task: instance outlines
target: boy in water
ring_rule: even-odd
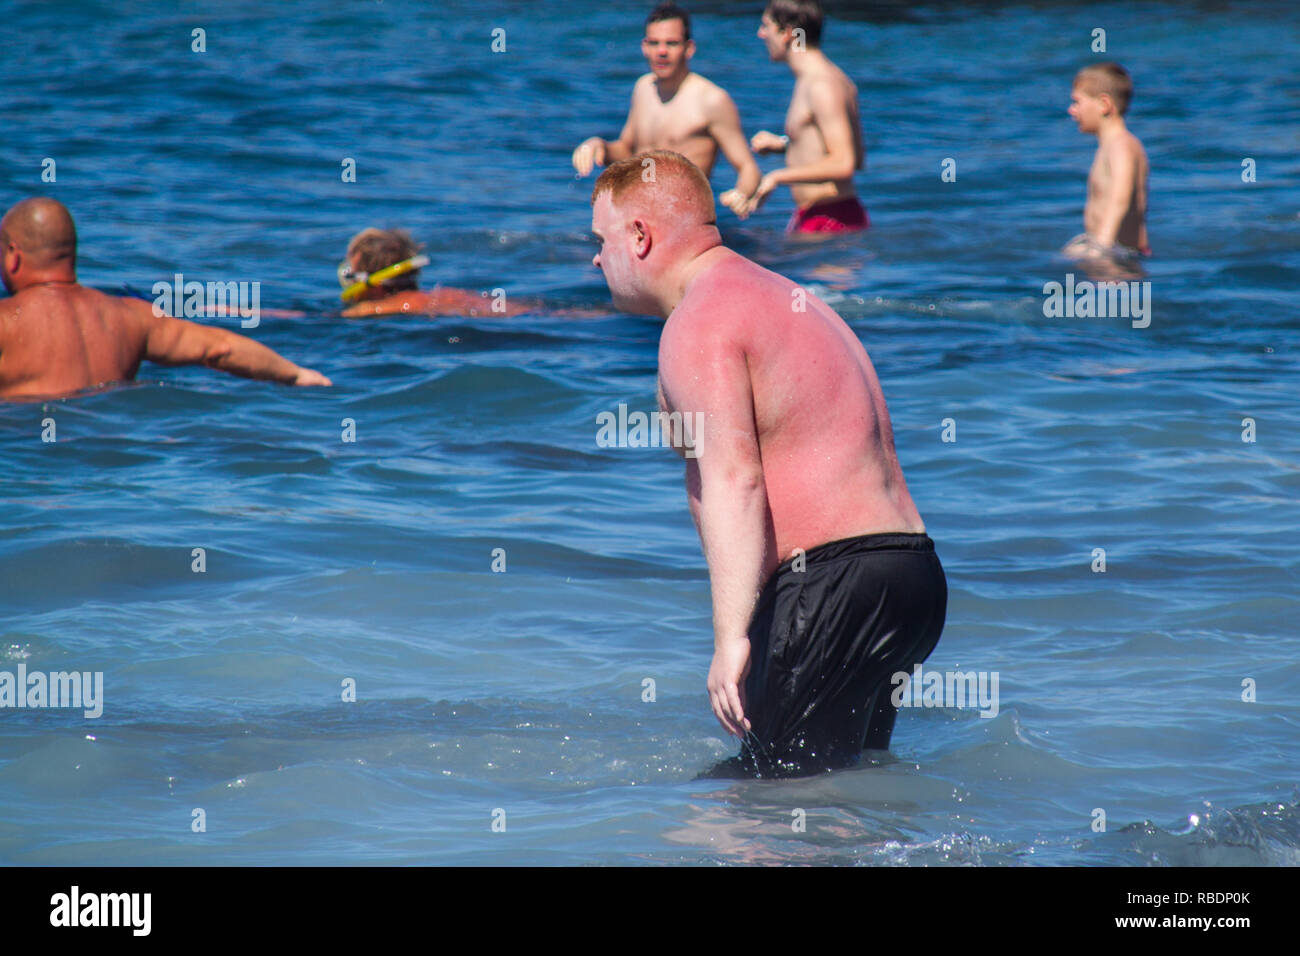
[[[1151,255],[1146,226],[1148,160],[1140,140],[1127,129],[1124,117],[1133,95],[1133,82],[1124,67],[1112,62],[1088,66],[1079,71],[1074,80],[1069,114],[1082,132],[1096,134],[1099,145],[1088,178],[1088,192],[1084,215],[1085,233],[1070,241],[1062,251],[1069,257],[1091,262],[1105,271],[1130,272],[1136,267],[1139,255]]]

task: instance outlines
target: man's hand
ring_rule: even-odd
[[[775,173],[769,173],[762,178],[755,193],[745,201],[744,210],[745,217],[757,211],[779,184],[775,177]]]
[[[305,368],[300,368],[297,375],[292,384],[296,386],[332,386],[332,381],[317,371]]]
[[[719,195],[718,199],[721,204],[732,211],[741,219],[747,218],[749,214],[749,199],[739,189],[730,189]]]
[[[578,146],[572,154],[572,164],[579,176],[584,177],[590,173],[595,165],[605,166],[607,157],[607,145],[601,137],[591,137]]]
[[[788,144],[787,138],[770,132],[771,131],[762,130],[753,135],[750,145],[753,151],[760,154],[785,151]]]
[[[743,739],[751,724],[744,714],[744,682],[750,668],[750,640],[746,637],[722,643],[716,646],[707,684],[714,714],[727,732]]]

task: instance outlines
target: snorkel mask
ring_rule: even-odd
[[[389,279],[420,269],[431,262],[427,255],[418,255],[386,267],[373,273],[355,271],[347,259],[338,264],[337,272],[339,283],[342,288],[341,297],[346,303],[358,298],[369,288],[377,286]]]

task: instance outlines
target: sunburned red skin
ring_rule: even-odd
[[[506,299],[498,309],[493,310],[494,298],[471,290],[438,287],[432,290],[405,290],[378,298],[365,300],[344,310],[343,315],[349,317],[401,314],[483,316],[498,315],[513,316],[528,310],[521,304],[515,304]]]
[[[92,386],[135,379],[143,360],[165,365],[200,364],[233,374],[295,385],[329,385],[329,380],[313,370],[300,367],[257,342],[226,330],[156,314],[151,303],[136,298],[112,296],[68,281],[30,286],[0,302],[0,400],[44,398],[69,395]]]
[[[797,549],[807,550],[828,541],[877,532],[924,533],[925,527],[908,491],[897,456],[886,402],[868,354],[855,334],[832,309],[788,280],[724,248],[712,265],[696,275],[664,326],[659,353],[661,399],[667,411],[706,412],[700,457],[687,459],[688,473],[710,465],[709,458],[734,457],[761,466],[769,519],[763,577]],[[698,494],[690,495],[693,512],[700,507]],[[687,479],[698,488],[698,475]]]
[[[143,360],[169,365],[200,364],[236,375],[297,385],[330,385],[330,381],[318,372],[302,368],[252,339],[226,330],[171,317],[154,304],[136,298],[112,296],[80,286],[76,280],[76,229],[70,213],[61,203],[48,197],[34,197],[17,202],[0,220],[0,280],[13,297],[0,301],[0,399],[30,399],[69,395],[86,388],[132,379]]]

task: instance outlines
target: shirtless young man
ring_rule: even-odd
[[[710,188],[700,171],[678,154],[654,150],[655,181],[642,181],[642,156],[612,164],[597,180],[593,195],[593,230],[602,247],[592,262],[602,269],[616,305],[625,311],[666,317],[659,348],[659,399],[664,415],[681,414],[671,430],[675,447],[694,449],[685,455],[688,498],[710,573],[715,651],[707,684],[714,712],[722,727],[745,740],[741,756],[717,769],[719,773],[799,774],[853,763],[864,747],[887,749],[895,716],[890,677],[925,660],[939,639],[946,613],[947,581],[900,468],[885,400],[870,359],[856,335],[831,308],[791,283],[721,245]],[[687,421],[703,430],[690,436]]]
[[[789,185],[797,208],[787,227],[787,234],[846,233],[869,228],[869,219],[852,185],[855,171],[863,168],[865,156],[855,83],[819,49],[824,16],[817,0],[771,0],[761,19],[758,37],[765,42],[770,59],[787,64],[797,79],[786,116],[784,137],[765,130],[754,135],[751,145],[757,153],[785,152],[786,167],[764,175],[745,212],[756,210],[779,185]]]
[[[225,330],[154,313],[153,304],[140,299],[112,296],[78,285],[75,272],[76,231],[68,210],[56,200],[42,197],[19,201],[0,221],[1,278],[11,297],[0,301],[0,399],[60,397],[97,384],[134,379],[142,359],[165,365],[201,364],[237,375],[295,385],[330,385],[331,381],[315,371],[300,367],[251,339]]]
[[[685,10],[672,3],[660,3],[647,17],[642,49],[652,71],[637,80],[627,121],[618,139],[611,142],[592,136],[575,149],[571,162],[580,176],[587,176],[594,166],[622,160],[650,149],[669,149],[682,153],[710,177],[720,149],[737,172],[736,187],[719,195],[720,202],[743,218],[749,214],[749,200],[760,182],[759,169],[745,139],[737,108],[725,90],[690,70],[689,61],[696,49],[690,34],[690,19]]]
[[[500,307],[494,309],[494,300],[481,293],[463,289],[439,286],[427,291],[418,289],[418,267],[372,285],[368,280],[370,275],[416,257],[420,248],[405,230],[367,228],[349,240],[346,259],[338,268],[339,283],[346,289],[364,283],[352,300],[356,303],[341,313],[348,318],[397,314],[458,315],[462,316],[499,315],[514,316],[527,310],[521,303],[502,302]]]
[[[1085,233],[1070,241],[1062,251],[1068,256],[1093,263],[1102,272],[1114,272],[1117,279],[1133,274],[1139,255],[1151,255],[1146,225],[1148,160],[1140,140],[1128,131],[1124,118],[1132,98],[1133,84],[1129,74],[1117,62],[1087,66],[1075,76],[1069,111],[1081,132],[1097,135],[1098,147],[1088,178],[1084,219]]]

